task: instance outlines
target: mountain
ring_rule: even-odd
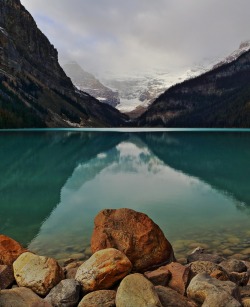
[[[194,64],[193,68],[185,67],[181,70],[177,72],[172,72],[164,70],[156,69],[140,72],[132,72],[125,74],[120,74],[112,72],[107,72],[99,77],[105,85],[114,90],[119,92],[120,104],[116,106],[118,110],[129,115],[130,118],[135,118],[142,114],[156,98],[170,87],[187,79],[189,79],[202,74],[211,68],[217,61],[210,59],[204,59],[202,64]]]
[[[217,68],[225,64],[230,63],[235,60],[241,55],[246,52],[250,50],[250,40],[248,40],[241,43],[238,49],[233,52],[228,56],[217,63],[213,66],[213,69]]]
[[[150,127],[250,127],[250,51],[245,51],[230,61],[228,60],[211,70],[195,78],[187,80],[174,86],[158,97],[148,109],[134,123],[134,125]]]
[[[42,32],[38,28],[33,18],[20,2],[20,0],[0,0],[0,128],[43,127],[101,127],[118,126],[122,125],[126,117],[118,111],[110,106],[102,103],[88,94],[77,90],[58,63],[58,55],[57,51]]]
[[[79,65],[75,62],[71,62],[64,65],[63,64],[63,68],[66,73],[71,79],[74,84],[78,89],[87,93],[96,98],[100,101],[104,103],[106,103],[114,107],[115,107],[120,103],[119,94],[117,91],[113,91],[109,88],[105,86],[92,74],[83,70],[80,65]]]

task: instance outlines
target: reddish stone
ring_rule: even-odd
[[[174,253],[171,245],[165,237],[159,226],[154,223],[148,216],[130,209],[119,209],[115,210],[103,210],[95,217],[95,226],[91,241],[92,252],[112,247],[121,251],[129,258],[133,265],[133,271],[146,271],[146,270],[154,267],[158,267],[163,264],[174,261]]]
[[[168,286],[182,295],[183,295],[186,293],[186,289],[188,285],[190,272],[190,268],[188,267],[186,267],[176,262],[173,262],[169,264],[164,267],[168,270],[169,270],[171,274],[171,278],[168,284]]]
[[[2,265],[0,265],[0,289],[5,289],[9,287],[15,280],[13,271],[12,266]]]
[[[217,269],[211,273],[210,276],[219,280],[224,281],[228,281],[229,279],[229,277],[224,271]]]
[[[164,266],[157,269],[157,270],[146,272],[145,271],[144,276],[148,279],[156,286],[166,286],[168,283],[171,277],[171,274],[169,270]]]
[[[23,253],[27,251],[17,242],[14,240],[4,235],[0,235],[0,264],[5,265],[12,265],[15,260]]]

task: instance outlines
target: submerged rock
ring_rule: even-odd
[[[132,262],[134,271],[145,271],[150,268],[159,266],[165,263],[171,262],[175,260],[173,250],[171,245],[165,237],[159,226],[154,223],[148,216],[130,209],[123,209],[111,210],[102,210],[95,218],[95,226],[91,241],[92,252],[111,247],[115,248],[123,252],[130,260]]]
[[[118,288],[116,298],[116,306],[119,307],[162,307],[162,305],[152,283],[142,275],[138,273],[136,273],[127,276],[123,279]]]
[[[27,250],[22,247],[18,242],[4,235],[0,235],[0,265],[12,265],[15,260],[23,253],[27,251]]]
[[[100,291],[95,291],[90,293],[83,297],[83,298],[79,304],[78,307],[114,307],[116,306],[115,303],[116,292],[112,290],[98,290]]]
[[[13,263],[14,275],[18,286],[22,287],[26,287],[32,289],[36,293],[40,295],[44,296],[65,277],[62,269],[59,265],[55,259],[41,256],[35,255],[29,252],[25,252]]]
[[[121,252],[113,248],[109,248],[107,249],[98,251],[94,254],[78,268],[75,279],[81,283],[84,292],[89,292],[98,290],[109,289],[113,285],[119,280],[126,276],[132,270],[132,265],[129,259]]]
[[[208,261],[213,262],[218,264],[219,263],[226,259],[225,258],[217,254],[206,253],[204,249],[205,248],[197,247],[191,254],[187,256],[187,262],[190,263],[196,261]]]

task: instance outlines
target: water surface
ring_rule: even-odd
[[[146,213],[161,227],[169,241],[173,244],[177,257],[183,257],[198,245],[206,247],[210,251],[218,251],[226,255],[242,253],[245,258],[249,257],[250,235],[249,219],[250,207],[249,177],[250,171],[250,133],[231,131],[225,132],[219,131],[207,132],[184,131],[132,132],[78,131],[35,131],[31,132],[0,132],[0,146],[0,203],[1,207],[0,224],[0,232],[12,237],[39,254],[49,255],[61,259],[72,257],[80,257],[89,245],[94,216],[102,209],[127,207]]]

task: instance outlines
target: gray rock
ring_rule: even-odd
[[[45,300],[50,303],[51,303],[52,306],[59,307],[72,307],[76,305],[79,301],[80,287],[81,289],[80,283],[73,279],[66,279],[61,281],[58,285],[54,287],[46,297]]]
[[[125,277],[120,284],[117,291],[116,300],[116,306],[119,307],[162,307],[162,305],[152,283],[141,274],[137,273],[136,274],[132,274]]]
[[[228,259],[223,261],[219,264],[219,265],[225,269],[228,273],[235,272],[242,273],[247,271],[247,267],[244,262],[236,259]]]
[[[98,290],[100,291],[95,291],[90,293],[83,297],[83,298],[79,304],[78,307],[115,307],[115,302],[116,292],[112,290]]]
[[[31,290],[27,288],[23,287],[19,287],[21,288],[17,288],[8,290],[2,290],[0,296],[0,306],[3,307],[52,307],[52,305],[48,302],[47,302],[42,299]]]
[[[223,280],[228,280],[229,278],[228,274],[227,273],[222,267],[215,263],[208,261],[194,261],[188,265],[190,269],[191,275],[192,277],[200,273],[205,273],[209,274],[209,275],[213,273],[213,272],[220,271],[225,275],[225,279]]]
[[[241,307],[240,300],[240,295],[239,288],[233,282],[227,281],[221,281],[211,277],[207,273],[203,273],[195,276],[191,281],[189,285],[187,290],[187,294],[189,298],[195,300],[198,304],[202,304],[202,307]]]
[[[179,293],[168,287],[158,286],[156,286],[155,289],[161,302],[163,307],[196,307],[197,305],[194,301],[190,300],[184,296],[180,295]]]
[[[0,289],[5,289],[9,287],[15,280],[13,271],[12,266],[2,265],[0,265]]]
[[[191,254],[187,256],[187,262],[190,263],[196,261],[209,261],[217,264],[226,259],[217,254],[206,253],[203,248],[196,248]]]

